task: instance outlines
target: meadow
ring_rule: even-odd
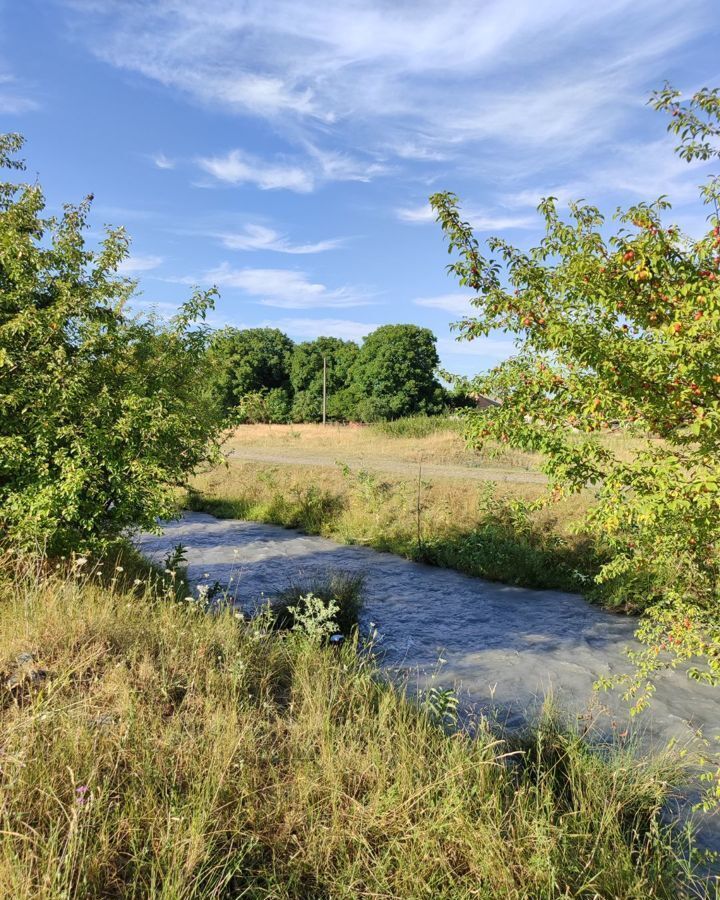
[[[131,558],[99,573],[79,559],[59,570],[4,557],[0,578],[5,613],[0,620],[0,717],[3,739],[0,773],[0,895],[25,900],[77,897],[238,898],[428,898],[695,897],[685,840],[663,823],[662,811],[683,771],[668,754],[640,761],[625,747],[598,744],[566,726],[551,707],[527,733],[508,738],[483,719],[474,723],[474,735],[458,730],[441,706],[388,685],[355,637],[338,649],[327,646],[313,622],[282,632],[221,607],[209,615],[201,603],[184,600],[180,584]]]

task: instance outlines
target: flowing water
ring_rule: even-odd
[[[413,562],[364,547],[339,545],[329,540],[269,525],[237,520],[220,520],[205,513],[187,512],[180,521],[165,523],[163,535],[138,535],[135,545],[150,558],[160,561],[179,543],[186,549],[190,585],[219,583],[228,587],[237,602],[247,610],[295,582],[330,572],[361,573],[365,579],[365,601],[360,624],[366,630],[376,629],[382,664],[391,671],[404,670],[418,686],[456,687],[466,709],[490,711],[511,728],[520,725],[549,694],[597,733],[625,734],[628,707],[615,695],[592,691],[597,677],[629,670],[625,648],[633,642],[634,621],[590,605],[579,596],[563,592],[512,587]],[[664,747],[672,738],[687,743],[700,728],[708,738],[720,733],[720,690],[690,681],[682,672],[662,673],[650,710],[637,717],[632,726],[644,744]],[[712,828],[712,844],[720,847],[720,829]]]

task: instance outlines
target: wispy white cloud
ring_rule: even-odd
[[[485,0],[481,12],[472,0],[391,5],[378,0],[364,0],[329,7],[311,0],[207,0],[200,8],[194,0],[139,0],[127,5],[108,0],[65,0],[79,15],[74,22],[93,52],[113,65],[134,71],[203,102],[270,119],[286,133],[301,124],[314,135],[341,132],[346,147],[356,146],[359,133],[365,147],[396,146],[398,157],[430,160],[443,152],[428,135],[452,135],[456,141],[502,141],[528,154],[533,148],[548,147],[558,155],[608,139],[610,127],[630,112],[627,98],[645,94],[649,65],[662,62],[701,28],[709,4],[703,0],[615,0],[579,7],[576,0]]]
[[[255,251],[262,250],[301,255],[318,253],[334,249],[342,245],[344,239],[338,238],[303,244],[292,244],[287,237],[272,229],[258,224],[247,224],[242,232],[232,233],[226,233],[221,236],[222,243],[230,249],[245,251]]]
[[[159,152],[152,155],[151,158],[157,168],[165,170],[175,169],[176,162],[174,159],[167,157],[163,152]]]
[[[360,288],[349,286],[330,288],[323,283],[311,281],[305,272],[294,270],[263,268],[234,268],[226,262],[208,272],[202,277],[203,282],[238,289],[255,298],[262,305],[288,309],[347,308],[367,305],[373,302],[371,294]],[[186,283],[190,281],[194,284],[198,279],[180,279]]]
[[[440,337],[437,342],[438,353],[443,358],[449,356],[461,356],[478,358],[486,363],[482,368],[489,368],[498,362],[511,356],[516,350],[513,338],[493,337],[478,338],[471,341]]]
[[[448,148],[450,141],[440,142],[426,135],[418,135],[414,138],[403,140],[389,146],[389,151],[394,155],[402,159],[425,162],[430,161],[434,162],[445,161],[451,158],[453,154]]]
[[[323,150],[313,144],[305,143],[304,148],[308,156],[291,160],[283,159],[268,161],[235,148],[223,156],[205,157],[196,160],[199,167],[219,181],[234,185],[253,184],[263,190],[286,189],[301,193],[312,192],[318,184],[336,181],[345,182],[350,181],[369,182],[375,177],[389,172],[386,165],[373,159],[365,159],[343,152]]]
[[[436,218],[436,214],[428,202],[419,205],[410,207],[400,207],[395,210],[396,217],[401,221],[413,224],[425,224],[434,222]]]
[[[223,156],[201,158],[197,160],[199,167],[219,181],[234,185],[253,184],[263,190],[284,189],[305,193],[313,190],[315,181],[313,173],[299,165],[279,163],[269,163],[236,149]]]
[[[313,339],[319,336],[327,336],[360,342],[380,325],[376,324],[340,319],[326,318],[320,319],[298,318],[285,318],[267,322],[267,324],[281,329],[296,339]]]
[[[458,315],[463,315],[472,312],[472,307],[470,301],[474,295],[470,294],[461,294],[450,293],[429,297],[417,298],[413,300],[413,303],[418,306],[446,311]]]
[[[585,170],[579,177],[561,183],[549,176],[535,186],[504,193],[497,201],[508,209],[536,208],[542,198],[554,196],[561,207],[572,201],[583,201],[599,205],[608,194],[628,203],[640,200],[651,201],[664,193],[672,203],[681,204],[695,201],[698,196],[698,186],[713,167],[712,163],[696,162],[689,164],[672,153],[673,139],[663,139],[644,142],[626,141],[618,144],[610,160],[600,161]]]
[[[387,173],[388,169],[387,165],[373,160],[364,160],[345,152],[325,151],[312,144],[307,144],[307,149],[310,155],[318,165],[320,177],[324,180],[331,181],[352,181],[369,182],[373,177]]]
[[[117,270],[119,274],[128,275],[149,271],[158,268],[163,262],[163,258],[156,255],[131,255],[120,263]]]
[[[15,77],[7,73],[0,73],[0,114],[13,115],[33,111],[39,108],[39,103],[29,95],[26,89],[22,87]]]
[[[528,229],[536,226],[537,222],[531,215],[509,215],[505,212],[496,212],[490,211],[486,213],[463,207],[462,216],[475,230],[480,232],[499,231],[509,229]],[[433,223],[436,219],[436,214],[428,202],[414,207],[402,207],[395,210],[396,217],[401,221],[411,224],[424,224]]]

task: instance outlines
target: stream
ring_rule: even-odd
[[[588,724],[593,734],[624,733],[628,723],[627,706],[617,694],[593,691],[593,683],[600,676],[629,670],[624,648],[633,643],[634,621],[593,606],[577,595],[551,590],[532,590],[490,582],[449,570],[423,565],[365,547],[339,545],[331,540],[261,523],[219,519],[204,513],[186,512],[181,520],[165,523],[162,535],[140,534],[134,540],[139,550],[155,561],[163,561],[178,543],[186,549],[188,579],[192,587],[220,582],[242,608],[249,610],[296,582],[333,572],[362,573],[365,583],[361,628],[377,631],[376,644],[383,667],[392,673],[403,672],[421,689],[430,685],[456,688],[464,708],[490,713],[510,729],[521,726],[550,693],[561,707]],[[720,689],[690,681],[682,671],[660,673],[650,709],[635,717],[631,727],[643,747],[664,747],[672,738],[686,744],[699,729],[709,738],[720,733]],[[720,849],[720,822],[704,823],[701,843]]]

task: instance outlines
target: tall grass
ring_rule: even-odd
[[[424,415],[416,415],[376,423],[371,426],[372,430],[378,434],[390,437],[405,438],[424,438],[437,433],[450,432],[462,433],[462,421],[457,416],[441,415],[432,416]]]
[[[263,632],[224,609],[209,615],[136,585],[133,592],[104,588],[80,577],[63,578],[38,572],[10,573],[8,565],[1,576],[2,614],[0,621],[0,896],[22,900],[80,897],[187,898],[418,898],[683,897],[683,866],[659,815],[676,769],[667,757],[641,762],[610,746],[598,751],[548,717],[523,741],[502,740],[482,721],[475,737],[447,733],[427,710],[383,682],[370,657],[350,642],[337,651],[300,632]]]

